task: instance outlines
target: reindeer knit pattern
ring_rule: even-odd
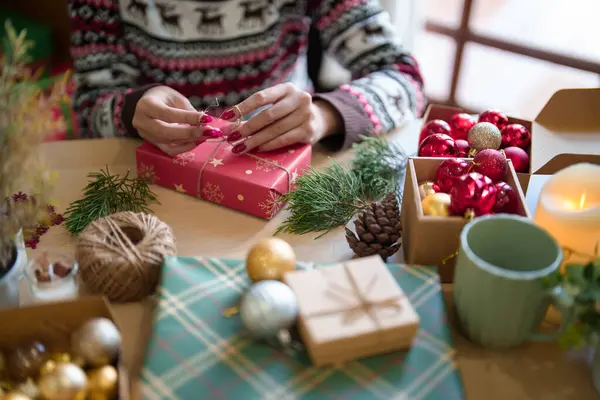
[[[257,91],[284,82],[292,82],[298,87],[312,93],[313,87],[307,73],[306,58],[309,27],[313,24],[318,30],[324,51],[334,57],[352,73],[352,81],[332,92],[313,95],[330,103],[342,116],[345,126],[345,135],[335,147],[347,147],[361,136],[385,132],[420,114],[424,106],[421,77],[417,63],[395,40],[395,34],[388,15],[375,0],[69,0],[69,12],[72,25],[72,55],[75,66],[76,89],[73,105],[78,116],[79,130],[83,137],[137,136],[132,120],[137,102],[146,90],[156,84],[167,85],[185,95],[197,109],[202,110],[218,102],[217,113],[238,103]]]

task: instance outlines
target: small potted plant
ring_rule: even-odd
[[[48,199],[51,174],[43,168],[38,158],[37,147],[49,133],[54,132],[56,122],[52,117],[52,111],[58,106],[65,95],[67,76],[57,82],[49,92],[43,92],[36,83],[36,75],[27,68],[28,52],[33,44],[26,39],[24,31],[18,34],[8,21],[5,25],[5,53],[0,58],[0,307],[8,307],[18,305],[18,283],[22,269],[27,260],[22,236],[22,232],[36,226],[48,213]],[[19,197],[22,192],[34,193],[33,196]]]

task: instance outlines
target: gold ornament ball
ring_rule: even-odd
[[[480,122],[473,126],[468,133],[468,141],[471,148],[473,150],[479,151],[485,149],[499,149],[502,141],[502,136],[500,130],[494,124],[487,122]]]
[[[89,397],[97,399],[112,399],[116,397],[117,391],[118,375],[117,370],[112,366],[108,365],[89,371],[88,374],[88,393]]]
[[[40,377],[48,374],[54,371],[58,363],[51,359],[44,362],[44,363],[41,367],[39,373]]]
[[[39,389],[41,396],[44,400],[76,400],[83,399],[85,395],[87,386],[87,377],[83,369],[76,365],[71,363],[59,363],[53,371],[41,377],[38,383]]]
[[[0,397],[1,400],[32,400],[30,397],[22,393],[18,392],[9,392]]]
[[[422,204],[423,213],[428,216],[449,216],[449,208],[451,201],[451,196],[445,193],[434,193],[429,195],[423,199]]]
[[[426,197],[431,194],[436,193],[435,187],[436,187],[435,183],[431,181],[427,181],[422,183],[419,185],[419,192],[421,200],[422,200]]]
[[[96,318],[87,322],[74,333],[71,339],[72,350],[76,357],[80,357],[92,366],[99,367],[110,363],[116,359],[119,353],[121,344],[121,336],[119,331],[115,324],[110,320],[106,318]]]
[[[268,238],[260,241],[251,248],[246,258],[246,270],[249,277],[253,282],[265,280],[282,280],[284,274],[295,269],[296,257],[292,247],[288,243],[281,239],[277,238]]]

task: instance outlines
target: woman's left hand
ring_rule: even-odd
[[[312,96],[308,93],[299,89],[291,83],[284,83],[259,91],[223,114],[221,118],[229,120],[247,115],[263,106],[272,105],[240,126],[238,130],[229,134],[227,141],[235,144],[231,151],[239,155],[255,148],[259,151],[269,151],[299,142],[313,144],[327,136],[341,132],[343,124],[340,114],[326,101],[313,101]]]

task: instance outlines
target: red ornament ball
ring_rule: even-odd
[[[473,171],[488,177],[493,181],[504,180],[508,170],[508,162],[505,155],[500,151],[492,149],[485,149],[478,152],[473,159],[474,166],[473,167]]]
[[[452,158],[445,160],[441,163],[436,172],[435,184],[436,184],[441,192],[448,193],[452,187],[462,175],[468,173],[471,166],[467,161],[459,158]]]
[[[450,136],[443,134],[434,134],[427,137],[420,143],[418,155],[421,157],[455,157],[458,153],[455,142]]]
[[[514,146],[519,147],[523,149],[527,149],[531,141],[531,134],[529,130],[524,126],[520,124],[509,124],[501,131],[502,137],[502,148]]]
[[[451,135],[451,130],[450,126],[445,120],[436,119],[428,122],[424,125],[421,131],[420,135],[419,144],[427,137],[436,134],[440,134]]]
[[[520,173],[528,172],[529,168],[529,164],[530,158],[526,151],[519,147],[511,146],[513,147],[508,147],[503,150],[505,154],[507,159],[510,159],[516,172],[522,172]]]
[[[514,190],[509,184],[503,181],[495,182],[496,194],[496,199],[495,204],[492,210],[495,213],[506,213],[513,214],[517,213],[518,203],[517,193]]]
[[[460,139],[466,140],[468,135],[469,130],[476,124],[475,118],[470,115],[466,113],[460,113],[452,116],[449,123],[451,130],[450,136],[455,140]]]
[[[469,153],[470,147],[468,141],[463,139],[456,139],[455,142],[458,152],[458,157],[466,158],[469,157]]]
[[[478,122],[488,122],[493,124],[501,130],[508,124],[508,117],[501,111],[494,109],[489,109],[481,113],[479,117]]]
[[[471,209],[476,216],[488,215],[492,210],[496,203],[496,188],[491,179],[476,172],[471,172],[459,178],[455,185],[451,188],[450,193],[451,199],[450,210],[452,214],[463,216]]]

